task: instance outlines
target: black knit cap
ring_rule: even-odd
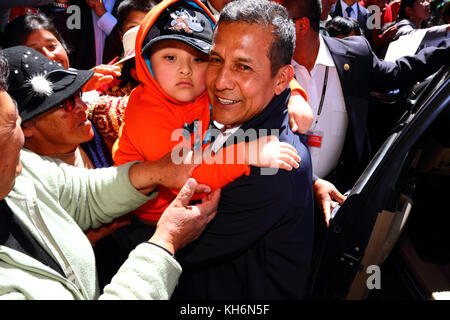
[[[178,40],[187,44],[203,53],[208,54],[210,50],[212,41],[214,24],[209,18],[204,10],[190,4],[185,1],[179,1],[171,5],[161,12],[159,16],[147,34],[144,40],[141,53],[143,55],[149,52],[150,47],[157,42],[163,40]]]
[[[95,72],[88,70],[65,69],[60,63],[52,61],[37,51],[29,47],[23,46],[15,46],[1,51],[8,61],[9,67],[8,88],[8,93],[17,103],[20,115],[23,122],[28,121],[58,105],[76,93],[92,76]]]

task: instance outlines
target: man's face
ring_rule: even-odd
[[[332,7],[337,1],[338,0],[322,0],[322,9],[321,20],[326,20],[331,11]]]
[[[33,139],[33,151],[42,155],[50,155],[67,153],[72,151],[82,143],[86,142],[92,139],[94,135],[91,123],[88,119],[86,113],[87,107],[82,101],[78,93],[70,98],[61,105],[53,108],[39,116],[29,121],[24,124],[24,131],[26,136]],[[36,146],[40,148],[38,151]]]
[[[21,120],[16,107],[10,96],[4,91],[0,91],[0,172],[0,199],[5,198],[14,186],[16,176],[21,172],[22,166],[20,159],[20,150],[23,146],[24,142],[24,137],[21,128]]]
[[[241,124],[259,114],[269,103],[275,95],[278,81],[278,72],[275,77],[271,78],[271,63],[268,57],[268,53],[273,37],[269,29],[265,29],[255,24],[250,24],[238,22],[220,23],[215,31],[210,56],[206,77],[207,88],[212,106],[213,119],[229,127]]]
[[[411,10],[409,12],[410,18],[412,18],[412,20],[417,20],[415,19],[422,21],[428,19],[430,16],[430,4],[428,1],[424,0],[417,0],[413,5]]]

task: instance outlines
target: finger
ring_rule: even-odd
[[[212,220],[216,214],[218,205],[220,199],[221,189],[216,189],[206,197],[203,198],[201,204],[196,205],[202,214],[206,214],[208,217],[208,222]]]
[[[103,75],[110,75],[116,77],[120,76],[121,74],[121,70],[119,66],[100,65],[93,68],[92,69],[95,73]]]
[[[177,207],[187,207],[194,193],[197,186],[197,183],[195,179],[191,178],[189,178],[185,183],[175,199],[172,204]]]
[[[296,153],[297,153],[297,151],[295,147],[288,143],[284,142],[280,142],[280,147],[282,147],[282,148],[291,150]]]
[[[284,162],[288,164],[292,167],[297,168],[299,167],[299,164],[296,159],[300,157],[294,157],[290,155],[286,154],[281,154],[278,159],[279,160]]]
[[[346,200],[346,197],[340,193],[337,189],[335,189],[331,191],[331,194],[334,200],[335,200],[341,204]]]
[[[286,144],[290,147],[281,146],[281,150],[280,150],[282,154],[286,155],[293,159],[297,162],[300,162],[301,159],[296,149],[288,144]]]
[[[211,193],[211,189],[208,185],[202,184],[198,184],[195,190],[196,195],[197,194],[206,193]]]
[[[325,221],[328,228],[329,225],[329,221],[331,216],[330,209],[331,201],[329,200],[323,200],[322,203],[322,209],[324,213]]]
[[[289,124],[292,132],[297,132],[298,128],[296,121],[292,118],[289,120]]]
[[[292,166],[288,163],[282,160],[277,160],[269,167],[273,167],[283,169],[289,171],[293,170],[292,169]]]

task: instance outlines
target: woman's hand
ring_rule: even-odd
[[[90,69],[95,72],[89,81],[82,87],[82,91],[85,92],[95,90],[104,85],[109,83],[114,80],[114,78],[121,76],[121,70],[119,66],[105,65],[100,65]]]

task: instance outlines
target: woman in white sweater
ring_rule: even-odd
[[[0,299],[168,299],[171,295],[182,269],[173,256],[176,251],[197,237],[216,213],[220,190],[209,194],[199,206],[189,206],[189,201],[194,191],[205,192],[205,186],[199,187],[194,179],[189,179],[176,199],[163,215],[152,238],[136,247],[100,297],[99,294],[93,249],[82,231],[110,221],[139,206],[156,196],[158,183],[164,173],[164,161],[154,164],[135,162],[116,167],[91,170],[73,167],[54,159],[40,156],[23,148],[24,139],[17,106],[6,91],[8,67],[6,59],[0,55]],[[54,92],[46,98],[41,97],[33,102],[38,103],[60,98],[65,100],[82,86],[88,75],[73,71],[55,71]],[[17,69],[12,68],[11,77],[37,66],[30,63],[21,63]],[[22,46],[15,54],[21,59],[29,59]],[[30,85],[33,89],[43,89],[42,83],[36,87],[31,80]]]

